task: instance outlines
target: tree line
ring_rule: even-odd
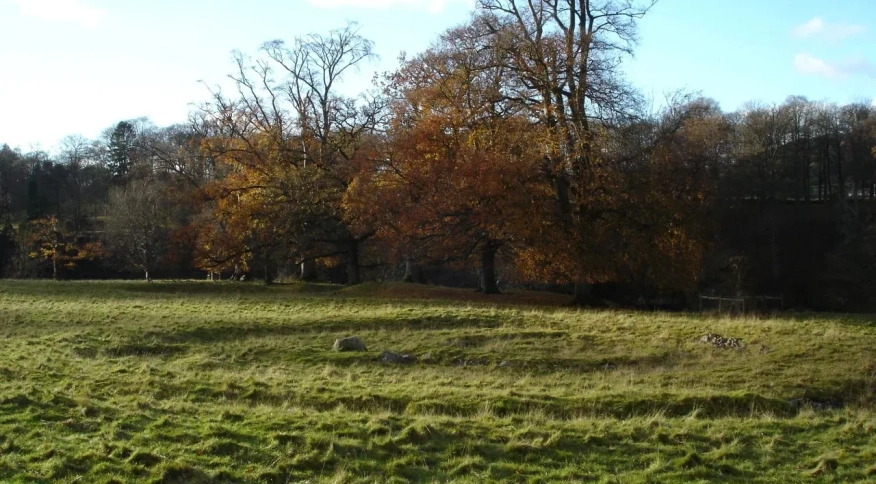
[[[342,80],[374,58],[373,44],[352,24],[330,32],[265,43],[256,53],[234,53],[233,89],[215,89],[185,124],[159,128],[145,119],[121,121],[94,141],[75,136],[64,139],[56,155],[0,150],[0,207],[3,274],[10,277],[94,277],[140,273],[142,277],[188,277],[196,270],[228,277],[326,279],[355,284],[367,279],[401,278],[418,283],[427,269],[477,275],[479,291],[498,294],[501,283],[570,290],[576,304],[601,304],[609,288],[629,300],[712,291],[718,293],[794,293],[802,305],[827,278],[835,282],[828,305],[867,306],[871,295],[858,287],[870,281],[872,205],[876,192],[876,110],[866,102],[839,105],[792,96],[779,105],[749,103],[736,112],[724,112],[714,100],[690,93],[671,93],[656,110],[623,76],[623,64],[637,44],[636,23],[655,4],[630,1],[481,0],[469,21],[444,32],[425,52],[401,57],[396,70],[376,76],[372,86],[355,96],[341,93]],[[819,260],[806,260],[805,241],[789,238],[789,212],[803,225],[822,216],[832,234],[818,247]],[[787,266],[811,265],[805,277]]]

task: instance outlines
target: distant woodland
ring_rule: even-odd
[[[276,281],[294,279],[352,284],[376,279],[469,286],[489,294],[515,286],[567,292],[575,304],[691,308],[698,294],[783,297],[785,308],[860,311],[876,310],[876,110],[869,102],[840,105],[792,96],[779,105],[752,102],[736,112],[724,112],[713,99],[686,92],[671,93],[655,104],[623,78],[624,63],[637,46],[636,24],[652,4],[632,1],[573,2],[482,0],[468,22],[443,33],[427,51],[401,57],[396,70],[376,76],[372,85],[356,96],[341,95],[339,88],[350,71],[368,69],[374,46],[351,24],[337,30],[266,43],[254,53],[236,53],[229,68],[233,89],[214,89],[184,124],[160,127],[145,119],[123,120],[111,126],[96,140],[70,135],[54,154],[0,148],[0,273],[8,278],[203,278]]]

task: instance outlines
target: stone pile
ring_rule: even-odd
[[[703,336],[700,340],[701,343],[708,344],[720,349],[742,349],[746,346],[741,339],[732,337],[725,337],[714,333],[710,333]]]

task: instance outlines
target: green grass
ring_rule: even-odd
[[[187,283],[61,283],[0,281],[0,482],[263,482],[267,483],[444,482],[876,482],[876,326],[868,316],[802,315],[736,319],[699,315],[575,310],[559,307],[564,298],[525,292],[492,298],[463,291],[415,286],[369,284],[347,289],[332,286]],[[709,331],[744,339],[745,350],[720,350],[698,342]],[[401,367],[381,363],[377,357],[383,350],[432,356],[431,360]],[[357,334],[369,347],[365,354],[331,352],[335,338]]]

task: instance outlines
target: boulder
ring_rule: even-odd
[[[361,352],[368,351],[363,341],[357,337],[353,336],[354,337],[349,337],[338,339],[334,342],[333,350],[341,352]]]

